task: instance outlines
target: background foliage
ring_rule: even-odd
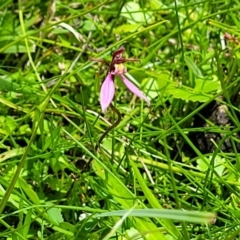
[[[239,239],[239,171],[240,167],[239,114],[239,20],[240,2],[235,0],[221,1],[160,1],[156,0],[122,1],[59,1],[15,1],[0,1],[0,156],[0,239]],[[120,124],[103,139],[99,151],[94,150],[101,136],[116,119],[115,114],[109,110],[104,116],[101,112],[99,102],[99,90],[107,69],[103,64],[89,61],[91,57],[111,60],[111,52],[124,45],[127,56],[139,58],[142,63],[127,63],[128,76],[151,100],[151,108],[127,90],[118,78],[116,82],[115,105],[122,115]],[[89,159],[93,159],[90,168],[81,174],[81,170]],[[211,212],[217,213],[217,219]]]

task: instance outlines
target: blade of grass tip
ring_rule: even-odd
[[[124,216],[128,212],[128,216],[143,217],[149,217],[167,219],[171,219],[177,221],[184,221],[189,222],[211,224],[215,222],[216,218],[216,214],[214,213],[209,212],[189,211],[185,210],[167,209],[132,209],[130,213],[129,210],[119,210],[102,213],[96,215],[95,217],[99,217],[120,216]]]

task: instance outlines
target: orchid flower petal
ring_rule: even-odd
[[[147,102],[148,106],[150,106],[150,102],[149,98],[146,97],[136,86],[123,75],[121,75],[121,77],[124,83],[129,90],[133,93]]]
[[[115,91],[114,82],[113,77],[111,73],[108,73],[108,74],[105,79],[101,87],[100,96],[100,102],[102,110],[105,113],[108,107],[112,101],[114,97]]]

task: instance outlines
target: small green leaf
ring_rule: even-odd
[[[126,231],[126,236],[127,238],[124,239],[140,240],[144,240],[144,238],[142,238],[140,233],[135,228],[131,227],[130,229]]]
[[[73,225],[67,222],[62,222],[64,221],[60,222],[58,223],[60,223],[59,226],[64,229],[66,230],[74,233],[76,231],[76,227]]]
[[[153,78],[151,78],[147,80],[147,83],[145,87],[147,89],[146,91],[148,96],[152,99],[158,96],[159,96],[160,92],[159,91],[159,87],[157,81]]]
[[[114,28],[113,32],[116,34],[125,33],[135,32],[143,25],[141,24],[124,24],[120,26],[119,26],[115,28]]]
[[[212,95],[208,94],[202,94],[194,92],[192,89],[187,88],[183,86],[179,87],[170,85],[170,86],[167,87],[166,90],[167,93],[172,95],[174,98],[181,99],[186,101],[201,102],[205,102],[211,99],[212,97]]]
[[[127,20],[130,24],[143,23],[149,23],[153,22],[154,18],[153,14],[148,13],[140,8],[139,4],[134,2],[127,2],[122,9],[122,11],[121,15],[126,18],[127,18]]]
[[[83,24],[83,25],[82,29],[89,32],[91,31],[95,31],[96,29],[94,22],[91,20],[85,20]]]
[[[198,159],[197,162],[197,167],[200,171],[205,172],[207,171],[209,167],[202,159]],[[207,161],[208,161],[207,157],[206,160]]]
[[[21,93],[32,93],[32,92],[29,88],[20,86],[19,84],[13,82],[12,79],[8,78],[6,78],[0,77],[0,90],[8,92],[11,91]]]
[[[203,78],[204,78],[204,77],[201,71],[197,66],[189,57],[185,56],[184,55],[184,59],[188,67],[193,73],[196,77]]]
[[[58,224],[63,222],[64,221],[61,213],[59,209],[60,208],[55,208],[53,204],[52,206],[54,207],[49,207],[51,208],[47,209],[47,213],[51,220]],[[52,205],[50,204],[49,204],[50,206]]]
[[[217,155],[214,160],[214,169],[218,174],[218,175],[222,176],[223,173],[225,168],[225,159],[220,157],[220,156]],[[200,171],[205,172],[209,169],[210,164],[212,164],[211,162],[211,158],[213,157],[209,156],[209,158],[205,158],[205,161],[201,160],[203,159],[198,159],[197,162],[197,167]],[[217,177],[215,173],[213,176],[216,177]],[[208,162],[209,164],[205,163]]]
[[[208,93],[219,90],[221,86],[220,82],[217,80],[207,80],[199,79],[195,79],[195,83],[194,90],[197,92]]]

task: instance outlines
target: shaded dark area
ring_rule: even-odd
[[[206,130],[203,132],[195,132],[190,134],[190,138],[202,153],[210,153],[215,151],[216,147],[213,142],[214,141],[219,147],[223,152],[233,152],[234,148],[229,138],[224,132],[224,131],[229,134],[230,131],[235,138],[239,139],[239,131],[234,123],[229,116],[229,108],[225,105],[219,103],[215,101],[213,101],[199,112],[194,118],[193,127],[196,128],[200,128],[204,127],[204,128],[212,126],[213,127],[221,127],[217,128],[217,132],[212,131],[212,132]],[[235,142],[236,149],[240,152],[240,143]],[[219,133],[220,130],[224,133]],[[236,118],[235,121],[239,121]]]

